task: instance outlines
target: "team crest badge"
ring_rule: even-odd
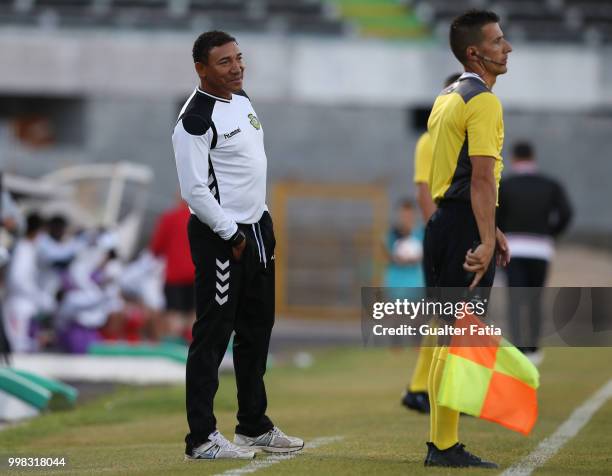
[[[250,120],[251,125],[256,129],[260,131],[261,125],[258,119],[255,115],[251,114],[249,114],[248,117]]]

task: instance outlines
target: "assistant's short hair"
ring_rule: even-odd
[[[231,42],[236,42],[236,39],[227,33],[222,31],[215,30],[203,33],[195,40],[192,52],[194,63],[199,62],[206,64],[208,61],[208,57],[211,50],[215,47],[222,46]]]
[[[451,49],[456,58],[463,64],[467,63],[466,51],[467,47],[480,43],[482,39],[482,27],[491,23],[498,23],[500,19],[498,15],[491,11],[472,9],[454,19],[450,28],[450,43]]]
[[[530,142],[526,141],[518,141],[513,145],[512,152],[513,158],[521,160],[534,160],[534,147]]]

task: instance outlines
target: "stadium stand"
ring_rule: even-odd
[[[408,4],[413,7],[417,16],[435,31],[446,32],[450,19],[469,8],[489,8],[500,14],[502,21],[508,23],[507,32],[511,40],[523,40],[531,42],[571,42],[607,43],[612,42],[612,0],[494,0],[466,0],[462,1],[450,0],[409,0]]]
[[[27,26],[53,28],[109,28],[151,30],[174,30],[185,31],[217,28],[246,32],[266,32],[313,35],[344,35],[355,31],[363,36],[401,39],[430,39],[434,33],[445,33],[449,22],[453,17],[469,8],[490,8],[497,12],[508,25],[507,34],[513,40],[522,40],[531,42],[612,43],[612,0],[8,0],[0,3],[0,25]]]
[[[28,26],[54,28],[111,28],[153,30],[200,30],[208,28],[223,28],[235,31],[271,32],[281,31],[296,34],[339,35],[344,32],[344,24],[335,13],[335,9],[320,0],[116,0],[13,0],[0,3],[0,25]]]

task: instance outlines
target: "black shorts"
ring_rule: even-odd
[[[480,236],[470,202],[453,202],[443,202],[432,216],[426,226],[424,244],[424,268],[426,285],[430,296],[440,297],[440,291],[449,296],[454,295],[458,299],[470,299],[476,296],[481,297],[487,297],[495,276],[495,255],[492,260],[487,271],[480,281],[478,289],[469,293],[467,289],[473,280],[474,274],[463,269],[466,252],[480,243]]]
[[[166,300],[166,309],[169,311],[174,311],[184,313],[190,313],[194,311],[195,307],[195,293],[193,284],[175,285],[167,285],[164,286],[164,292]]]

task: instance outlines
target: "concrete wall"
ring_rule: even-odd
[[[311,181],[381,183],[387,186],[392,200],[412,192],[412,154],[418,134],[409,128],[407,108],[428,105],[438,91],[441,79],[457,68],[444,47],[432,45],[414,46],[357,40],[331,41],[239,36],[249,64],[247,86],[265,130],[271,182],[284,179]],[[150,164],[157,174],[149,207],[154,214],[172,203],[177,184],[170,139],[179,104],[190,93],[195,83],[189,56],[192,37],[172,34],[51,33],[5,29],[0,32],[0,94],[78,96],[85,98],[85,115],[74,120],[85,121],[85,144],[38,151],[26,150],[11,141],[8,124],[0,125],[0,168],[35,176],[69,163],[128,160]],[[510,73],[499,81],[496,91],[504,102],[507,146],[520,137],[535,142],[543,169],[564,181],[577,210],[573,233],[612,237],[612,211],[607,205],[610,201],[612,106],[612,52],[605,50],[585,50],[566,47],[515,47]]]
[[[445,44],[413,44],[354,39],[322,39],[244,35],[236,34],[248,64],[247,86],[250,93],[261,100],[280,100],[325,104],[356,104],[401,106],[419,104],[436,94],[441,80],[459,67]],[[179,95],[192,87],[195,78],[190,53],[194,37],[190,34],[62,30],[57,31],[5,28],[0,31],[0,91],[125,95],[167,97]],[[509,63],[510,74],[500,80],[496,90],[507,106],[534,109],[576,110],[612,105],[612,52],[608,49],[592,49],[580,46],[516,44]]]

